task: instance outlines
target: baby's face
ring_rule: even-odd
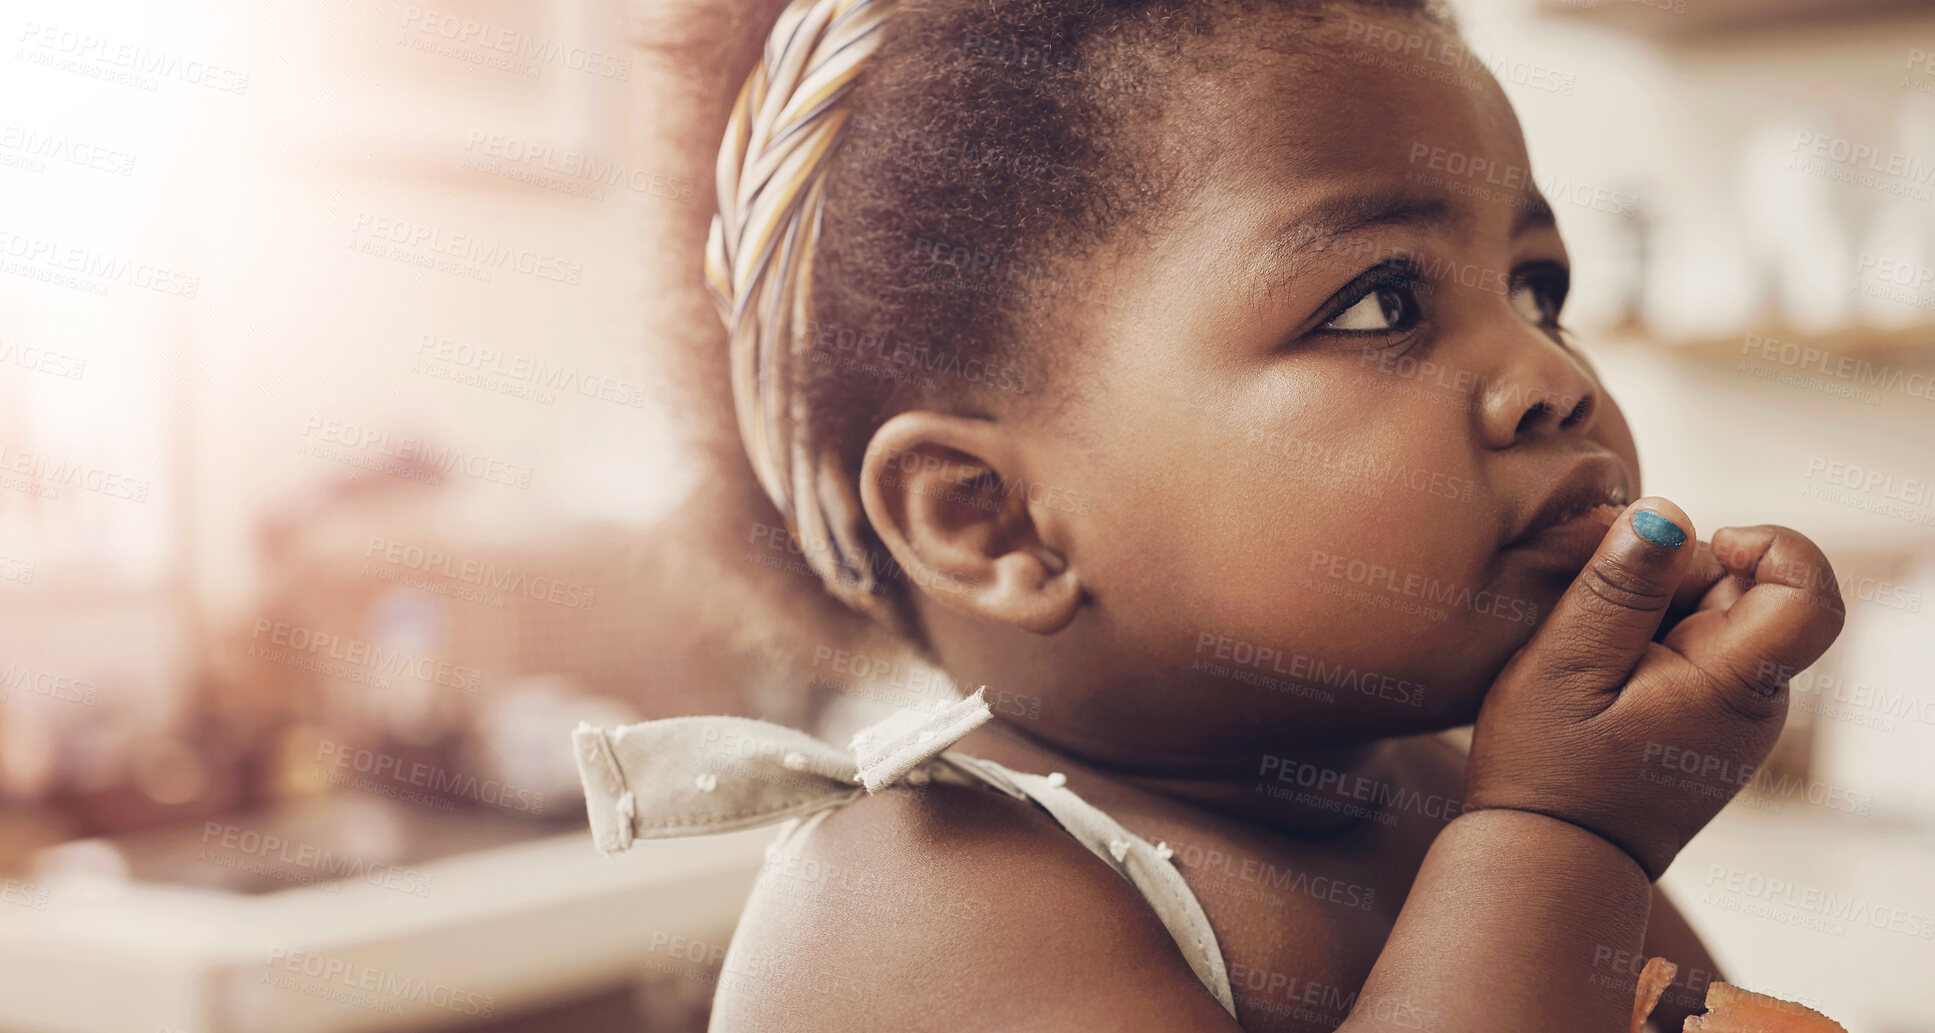
[[[1384,53],[1350,43],[1341,16],[1322,31],[1338,37],[1320,60],[1252,52],[1255,65],[1174,114],[1161,130],[1204,165],[1197,182],[1137,244],[1077,270],[1107,288],[1080,312],[1077,357],[1062,370],[1078,387],[1025,425],[1036,479],[1086,504],[1058,525],[1059,543],[1088,595],[1080,617],[1056,635],[1089,685],[1059,735],[1106,753],[1127,745],[1175,761],[1226,755],[1231,746],[1277,747],[1383,737],[1469,722],[1493,676],[1526,641],[1598,543],[1609,520],[1602,505],[1637,497],[1638,461],[1626,422],[1586,361],[1556,329],[1567,280],[1567,251],[1533,184],[1518,122],[1502,94],[1483,71],[1433,64],[1431,77],[1351,61]],[[1435,36],[1434,48],[1459,44],[1429,28],[1391,17],[1396,28]]]

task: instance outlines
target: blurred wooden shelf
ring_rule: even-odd
[[[1540,15],[1573,18],[1641,36],[1677,42],[1761,29],[1785,29],[1806,26],[1814,29],[1845,27],[1866,19],[1912,12],[1928,12],[1925,0],[1537,0]]]
[[[1643,346],[1686,358],[1724,360],[1753,357],[1761,342],[1785,349],[1789,346],[1815,350],[1834,362],[1844,358],[1877,366],[1906,369],[1935,369],[1935,320],[1894,328],[1853,325],[1826,331],[1806,331],[1773,323],[1722,335],[1666,337],[1642,327],[1621,328],[1593,336],[1625,346]]]

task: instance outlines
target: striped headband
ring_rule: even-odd
[[[824,169],[850,113],[840,103],[879,42],[888,0],[792,0],[780,17],[733,108],[719,156],[716,177],[719,211],[711,223],[705,266],[707,285],[728,331],[732,389],[740,436],[760,483],[798,539],[807,562],[832,594],[853,608],[893,627],[896,618],[876,595],[875,570],[863,542],[865,515],[836,453],[818,443],[809,426],[807,404],[793,375],[808,358],[812,260],[822,218]]]

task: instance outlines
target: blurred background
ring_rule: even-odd
[[[696,278],[717,135],[760,28],[744,3],[486,0],[155,6],[93,1],[8,5],[0,86],[0,1030],[698,1030],[765,833],[663,843],[608,861],[591,848],[565,737],[571,727],[713,711],[835,729],[932,696],[931,683],[854,621],[803,614],[817,584],[756,513],[724,395],[718,328]],[[1684,853],[1664,882],[1736,980],[1817,1006],[1857,1031],[1935,1032],[1935,502],[1935,4],[1848,0],[1463,0],[1467,37],[1513,99],[1575,262],[1572,323],[1636,428],[1649,491],[1675,498],[1705,527],[1774,521],[1806,529],[1832,557],[1851,616],[1834,651],[1795,681],[1794,712],[1770,770]]]

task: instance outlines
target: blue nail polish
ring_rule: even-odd
[[[1670,549],[1679,548],[1685,541],[1687,536],[1685,531],[1656,512],[1648,510],[1641,510],[1634,513],[1631,521],[1634,532],[1645,540]]]

